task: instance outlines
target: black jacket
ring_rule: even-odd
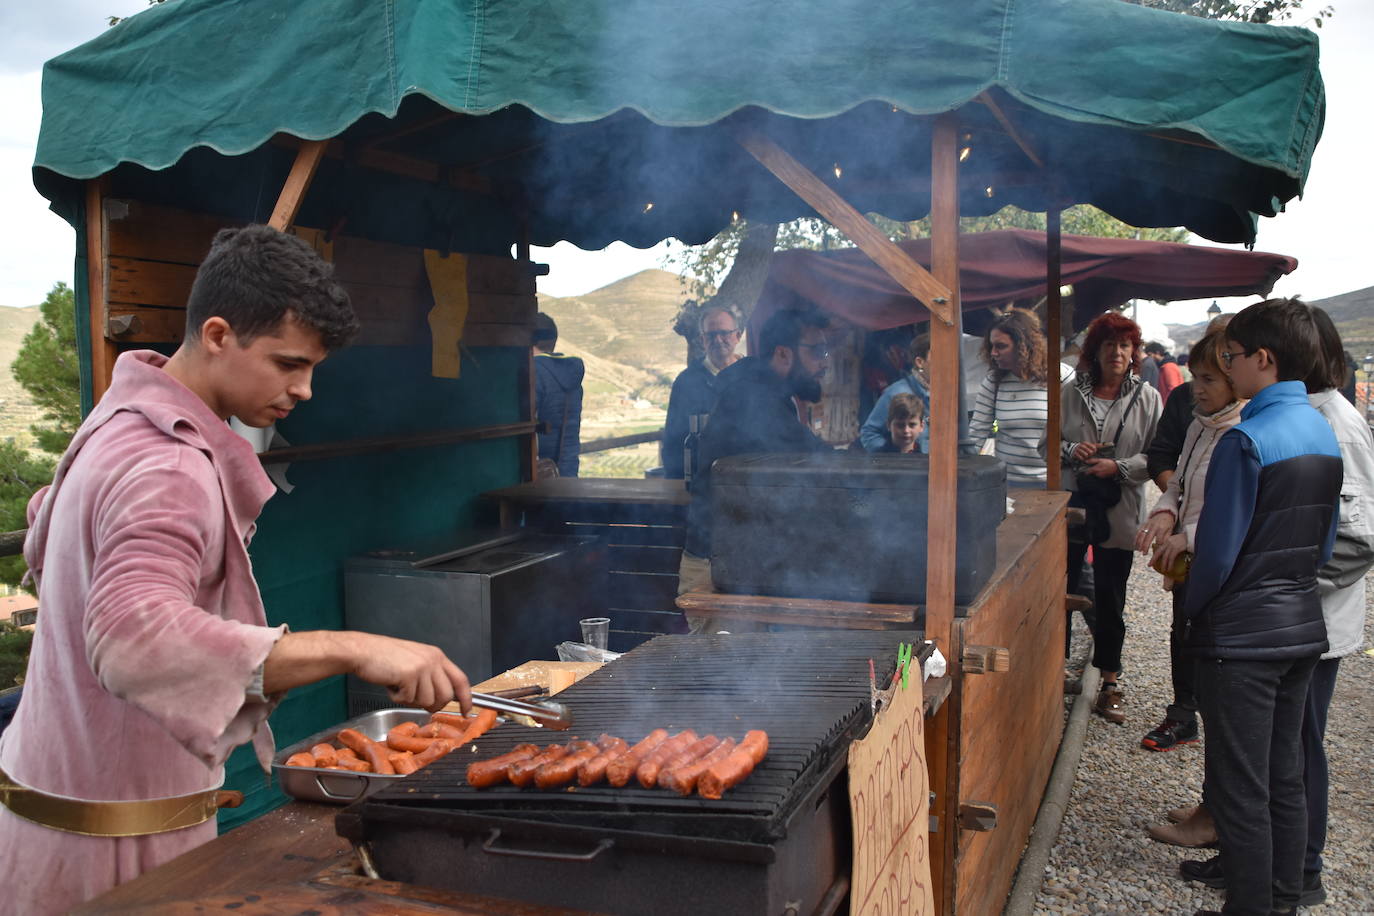
[[[718,392],[719,375],[711,373],[702,360],[690,365],[679,374],[672,386],[666,420],[660,448],[660,455],[665,478],[680,479],[684,478],[684,442],[689,433],[689,418],[694,415],[709,414],[714,406]]]
[[[1193,420],[1194,399],[1191,385],[1186,383],[1174,387],[1166,401],[1154,437],[1146,452],[1148,473],[1151,479],[1157,479],[1159,474],[1167,470],[1176,470],[1188,428]]]
[[[712,463],[720,458],[743,454],[792,453],[822,451],[831,448],[801,423],[787,382],[773,371],[768,364],[755,357],[745,357],[721,372],[717,377],[720,394],[699,441],[699,473],[691,482],[692,501],[689,508],[686,551],[699,557],[710,556],[710,472]]]

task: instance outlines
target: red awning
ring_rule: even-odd
[[[1297,260],[1288,256],[1185,244],[1067,235],[1062,236],[1062,284],[1074,286],[1075,328],[1080,328],[1097,315],[1132,298],[1167,301],[1269,293],[1278,278],[1297,269]],[[751,324],[757,327],[777,309],[810,304],[861,327],[877,330],[928,320],[929,312],[857,248],[826,251],[794,250],[777,253]],[[1046,235],[1042,232],[1012,229],[960,235],[959,243],[962,308],[967,311],[1045,295],[1046,278]],[[930,268],[930,239],[901,242],[899,246],[923,265]]]

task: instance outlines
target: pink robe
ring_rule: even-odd
[[[119,357],[109,391],[81,427],[56,471],[55,483],[32,499],[25,557],[39,580],[39,619],[22,700],[12,724],[0,739],[0,767],[18,783],[53,794],[91,800],[151,799],[201,791],[222,785],[224,760],[235,746],[251,740],[265,768],[271,757],[273,741],[265,720],[277,700],[249,696],[258,670],[285,627],[268,627],[246,549],[258,512],[274,491],[253,450],[189,390],[163,371],[164,357],[144,350]],[[62,912],[215,836],[215,821],[173,832],[133,838],[90,838],[45,828],[0,808],[0,875],[7,875],[4,911],[23,913]]]

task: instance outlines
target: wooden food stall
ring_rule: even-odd
[[[314,399],[277,430],[290,444],[263,455],[294,486],[268,503],[251,550],[270,620],[303,629],[342,625],[341,568],[348,556],[495,520],[480,494],[529,481],[533,435],[528,335],[536,299],[528,245],[705,242],[735,218],[771,222],[818,214],[839,228],[930,313],[935,352],[957,354],[961,315],[958,218],[1015,206],[1049,213],[1050,342],[1058,343],[1058,209],[1089,202],[1135,225],[1180,225],[1217,242],[1253,242],[1256,219],[1299,193],[1320,128],[1323,101],[1314,38],[1304,30],[1225,25],[1121,4],[1056,0],[940,0],[922,6],[851,9],[821,0],[791,5],[785,19],[741,17],[731,4],[482,2],[461,7],[396,0],[180,1],[149,9],[47,65],[35,184],[77,230],[77,298],[85,407],[100,397],[118,351],[137,346],[174,347],[182,334],[184,290],[214,228],[259,220],[299,234],[333,262],[363,316],[363,337],[317,371]],[[975,810],[961,823],[958,800],[991,800],[1007,742],[1030,743],[1031,777],[999,817],[1030,823],[1053,749],[1044,732],[966,733],[972,710],[1005,707],[1006,676],[1023,677],[1045,708],[1058,701],[1058,659],[1025,664],[1062,640],[1062,497],[1049,494],[983,611],[960,619],[954,600],[957,359],[934,361],[924,634],[949,657],[955,691],[926,732],[938,828],[931,838],[936,911],[977,913],[1000,892],[978,864],[1013,860],[1020,849],[1011,832],[969,833],[989,820]],[[272,719],[282,745],[345,718],[343,685],[334,681],[293,693]],[[931,215],[933,264],[927,272],[862,217],[871,211],[905,221]],[[247,753],[231,758],[228,782],[250,796],[229,827],[277,805]],[[972,677],[973,644],[1012,649],[1011,672]]]

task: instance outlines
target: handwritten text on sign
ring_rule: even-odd
[[[913,678],[907,688],[894,690],[890,705],[881,710],[868,736],[850,746],[848,760],[854,845],[852,871],[851,914],[866,916],[921,916],[934,913],[928,842],[928,803],[929,783],[924,751],[922,691],[918,676]]]

